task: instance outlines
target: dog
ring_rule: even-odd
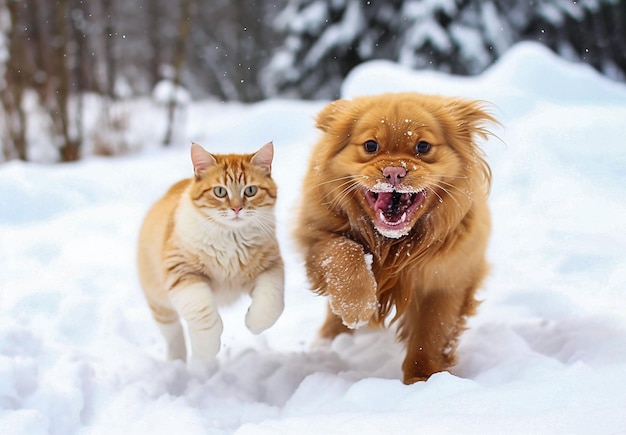
[[[488,272],[486,253],[491,224],[487,200],[491,182],[491,171],[477,142],[493,134],[486,127],[499,122],[486,111],[484,102],[415,93],[390,93],[331,102],[316,117],[316,126],[323,134],[312,150],[308,169],[303,180],[303,191],[295,231],[295,241],[304,258],[307,276],[314,292],[328,297],[328,312],[319,334],[325,340],[365,325],[388,326],[397,322],[397,336],[407,349],[402,368],[404,384],[425,380],[434,373],[446,370],[455,364],[455,353],[459,336],[466,328],[466,318],[474,314],[478,305],[475,295]]]

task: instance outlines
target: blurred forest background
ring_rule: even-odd
[[[95,140],[84,133],[85,103],[97,99],[98,127],[113,132],[126,128],[129,111],[118,111],[119,105],[134,98],[152,97],[167,105],[165,122],[171,125],[178,105],[194,100],[254,102],[270,98],[337,99],[343,78],[358,64],[373,59],[388,59],[415,69],[432,69],[462,75],[478,74],[498,59],[514,43],[525,40],[538,41],[568,59],[587,63],[612,79],[626,81],[626,0],[275,0],[0,0],[0,135],[2,142],[0,162],[14,159],[29,160],[29,123],[36,112],[58,152],[57,162],[79,160],[85,142]],[[104,144],[94,146],[99,154],[117,154],[125,149]],[[171,143],[171,131],[169,127],[162,143]]]

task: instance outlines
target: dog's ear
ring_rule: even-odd
[[[500,125],[499,121],[493,116],[487,112],[485,108],[490,104],[483,101],[477,101],[457,99],[453,99],[446,105],[446,109],[452,114],[452,122],[454,127],[448,130],[449,137],[448,138],[458,151],[466,160],[471,163],[470,167],[479,174],[484,181],[487,194],[490,188],[492,172],[489,166],[485,160],[482,151],[476,142],[477,136],[485,140],[493,134],[487,127],[490,125]]]
[[[346,113],[348,108],[351,104],[350,101],[344,100],[337,100],[330,103],[323,108],[318,114],[316,118],[316,127],[326,133],[331,127],[335,120],[339,118],[343,118],[342,115]]]
[[[446,106],[455,119],[458,130],[471,138],[478,136],[485,140],[492,133],[485,127],[490,124],[499,125],[498,120],[486,111],[486,107],[489,103],[482,101],[477,101],[458,99],[452,99]]]

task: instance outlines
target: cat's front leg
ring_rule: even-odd
[[[187,324],[192,357],[197,360],[208,361],[215,359],[221,345],[221,335],[223,331],[223,326],[213,292],[207,283],[203,281],[190,282],[186,281],[170,290],[170,300],[177,311]]]
[[[245,318],[245,324],[252,333],[259,334],[273,325],[282,313],[284,306],[284,271],[281,265],[262,273],[258,276],[251,294],[252,301]]]
[[[174,360],[179,359],[184,361],[186,358],[186,349],[183,328],[178,318],[176,321],[168,323],[162,323],[157,320],[157,324],[166,341],[167,349],[167,356],[169,360]]]

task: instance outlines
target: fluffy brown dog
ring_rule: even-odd
[[[301,208],[295,237],[304,255],[307,274],[315,292],[329,297],[328,315],[319,335],[327,339],[367,324],[383,325],[388,317],[398,321],[398,337],[407,347],[403,364],[403,381],[407,384],[422,380],[453,365],[458,337],[465,327],[465,318],[473,314],[477,305],[474,294],[488,271],[485,255],[490,229],[490,220],[487,202],[491,173],[475,140],[490,135],[483,125],[497,122],[478,102],[412,93],[399,93],[336,101],[326,106],[317,116],[317,127],[324,133],[314,149],[304,182]]]

